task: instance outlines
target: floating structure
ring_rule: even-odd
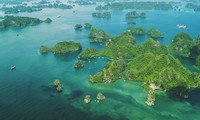
[[[16,69],[16,66],[12,66],[11,69],[12,70]]]
[[[178,24],[177,26],[176,24],[176,27],[182,29],[186,29],[188,27],[185,25]]]

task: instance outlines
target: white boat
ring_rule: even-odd
[[[11,69],[12,70],[16,69],[16,66],[12,66]]]
[[[186,27],[188,26],[179,24],[175,26],[178,28],[183,29],[188,28]]]

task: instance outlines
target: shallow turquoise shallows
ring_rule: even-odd
[[[190,99],[190,102],[182,101],[175,101],[168,98],[162,91],[156,98],[155,106],[149,108],[145,103],[146,97],[146,93],[141,86],[141,83],[121,80],[111,84],[90,84],[87,79],[90,74],[94,74],[102,69],[108,60],[101,58],[97,58],[91,61],[85,61],[85,68],[78,70],[73,69],[74,64],[77,60],[78,53],[71,53],[64,56],[56,56],[50,53],[46,55],[41,55],[38,50],[41,45],[52,46],[57,42],[66,40],[80,42],[85,50],[86,47],[94,47],[98,49],[103,49],[103,45],[90,44],[88,38],[89,30],[77,31],[74,30],[74,25],[78,23],[84,24],[88,22],[98,29],[104,30],[113,36],[125,31],[129,26],[126,21],[125,14],[131,10],[121,11],[112,11],[112,19],[103,19],[93,18],[91,14],[94,10],[94,6],[76,6],[73,14],[73,10],[45,9],[43,11],[31,13],[21,13],[17,15],[35,17],[45,20],[48,16],[54,21],[49,24],[43,23],[37,26],[32,26],[21,29],[9,29],[0,31],[0,120],[108,120],[115,119],[124,120],[128,119],[133,120],[200,120],[200,103],[199,98]],[[132,26],[141,26],[146,29],[155,28],[159,29],[165,35],[164,39],[157,40],[164,44],[169,45],[172,40],[174,35],[179,32],[186,32],[190,34],[192,38],[196,38],[200,31],[200,13],[187,12],[161,11],[144,11],[147,15],[147,19],[137,19],[137,24]],[[63,93],[58,94],[52,86],[55,79],[60,79],[64,89]],[[98,92],[102,92],[106,96],[106,100],[100,103],[94,101]],[[183,65],[192,71],[197,71],[193,66],[193,62],[186,60],[182,60]],[[91,104],[84,104],[83,99],[85,95],[91,95],[92,100]],[[142,43],[149,37],[147,36],[136,36],[138,45]],[[176,28],[176,24],[183,24],[189,27],[186,29],[180,29]],[[16,64],[16,69],[12,71],[9,68]],[[58,14],[62,17],[57,18]]]

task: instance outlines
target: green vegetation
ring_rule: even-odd
[[[144,82],[145,88],[148,89],[150,84],[153,83],[157,86],[158,86],[162,89],[167,90],[167,91],[175,87],[179,86],[183,86],[186,88],[191,88],[195,86],[199,86],[200,82],[197,82],[200,75],[196,73],[191,73],[181,64],[179,60],[176,59],[171,56],[162,54],[158,55],[156,55],[152,53],[147,53],[137,57],[128,63],[126,64],[124,60],[122,59],[112,60],[114,61],[109,62],[101,72],[99,72],[93,76],[89,76],[89,81],[93,83],[98,82],[110,83],[120,79],[120,78],[124,77],[128,80],[133,80],[137,81]]]
[[[47,3],[41,4],[41,3],[37,5],[32,6],[24,5],[19,5],[11,7],[4,7],[0,10],[4,11],[5,14],[16,14],[22,12],[31,12],[40,11],[44,8],[55,8],[59,9],[57,8],[62,9],[72,9],[72,6],[70,5],[68,5],[60,3],[51,3],[45,2]]]
[[[144,28],[140,27],[136,27],[134,28],[128,28],[128,32],[130,32],[132,34],[138,35],[142,35],[146,34],[146,32]]]
[[[153,28],[149,30],[148,29],[147,34],[148,34],[153,38],[163,38],[164,37],[162,33],[158,30],[154,28]]]
[[[96,12],[92,13],[93,18],[94,17],[98,17],[101,18],[102,14],[99,12]]]
[[[135,11],[131,11],[133,12],[129,12],[126,14],[126,18],[138,18],[139,16],[139,14]]]
[[[71,41],[65,41],[57,43],[54,47],[51,48],[51,52],[55,54],[65,54],[69,52],[76,51],[80,51],[82,48],[80,43],[78,43]]]
[[[95,56],[95,55],[108,57],[114,59],[105,65],[106,66],[99,72],[94,75],[89,75],[88,80],[92,83],[110,83],[123,78],[123,79],[132,80],[136,81],[143,82],[143,86],[147,92],[147,100],[146,102],[148,106],[154,105],[155,97],[155,90],[159,89],[164,90],[168,92],[173,91],[171,90],[178,92],[176,88],[180,88],[186,90],[195,88],[200,87],[200,80],[199,82],[200,74],[198,73],[192,73],[183,66],[179,60],[174,58],[172,55],[168,54],[168,47],[159,43],[151,38],[146,40],[143,44],[139,45],[134,44],[137,43],[135,39],[131,34],[131,30],[121,34],[119,36],[111,37],[106,43],[105,49],[101,51],[94,51],[96,53],[88,56]],[[185,39],[191,41],[190,37],[182,33],[178,33],[180,34],[176,35],[172,44],[185,40]],[[200,45],[200,36],[194,41],[194,45],[189,49],[191,51],[192,47]],[[200,66],[200,48],[199,51],[195,58],[196,58],[196,64]],[[82,56],[87,53],[81,53]],[[170,45],[169,47],[175,47]],[[196,49],[193,50],[196,51]]]
[[[75,63],[74,68],[76,68],[77,69],[85,67],[84,66],[84,62],[81,60],[79,60]]]
[[[45,54],[49,52],[49,50],[46,46],[42,45],[39,50],[41,54]]]
[[[125,68],[126,64],[124,60],[122,59],[117,59],[119,60],[115,60],[111,62],[109,62],[101,72],[99,72],[93,76],[89,76],[89,81],[93,83],[100,82],[108,83],[113,82],[121,78],[121,73]]]
[[[82,25],[80,24],[76,24],[74,28],[76,30],[81,30],[82,29]]]
[[[81,53],[79,54],[78,58],[81,59],[87,59],[92,58],[96,56],[102,56],[107,57],[113,59],[120,59],[118,58],[130,59],[134,58],[136,56],[147,53],[162,54],[167,54],[168,52],[168,50],[166,46],[162,45],[158,42],[152,39],[149,39],[145,41],[142,45],[136,46],[136,40],[132,35],[132,34],[128,32],[124,32],[126,33],[123,33],[118,36],[113,37],[107,40],[106,44],[105,49],[101,51],[97,51],[96,49],[92,48],[88,48]]]
[[[194,42],[193,40],[188,34],[184,33],[178,33],[174,38],[172,42],[169,47],[171,52],[178,55],[186,57],[189,57],[190,55],[190,49],[194,46]]]
[[[40,19],[28,17],[12,16],[5,16],[1,22],[0,20],[0,29],[3,29],[11,27],[19,28],[20,27],[32,26],[37,25],[43,22],[50,23],[51,21],[52,20],[48,18],[44,21],[40,20]]]
[[[193,40],[190,36],[189,34],[185,33],[178,33],[174,38],[171,44],[169,46],[171,54],[172,53],[179,56],[184,57],[190,58],[194,60],[196,65],[200,68],[200,36],[198,36],[196,40]]]
[[[96,5],[96,2],[94,1],[86,1],[82,0],[78,0],[76,1],[68,1],[68,3],[82,5]]]
[[[115,3],[108,4],[104,6],[103,6],[100,8],[115,10],[131,9],[147,10],[172,10],[173,8],[172,4],[165,2],[113,2]]]
[[[104,13],[97,12],[93,12],[92,15],[93,17],[102,18],[111,18],[111,13],[109,12],[102,12]]]
[[[154,83],[158,86],[162,87],[163,89],[168,90],[175,87],[180,86],[187,86],[186,81],[189,82],[191,81],[188,78],[188,76],[189,78],[191,73],[185,68],[182,65],[178,60],[173,58],[172,56],[166,55],[160,54],[162,55],[155,55],[151,53],[147,53],[139,56],[135,59],[126,65],[128,66],[126,69],[126,78],[130,80],[135,80],[144,82],[149,83]]]
[[[91,28],[93,26],[89,23],[85,23],[84,27],[87,28]]]
[[[103,56],[115,59],[122,57],[123,58],[128,58],[126,59],[134,57],[136,54],[136,46],[134,44],[136,43],[136,39],[129,33],[123,33],[118,36],[110,38],[107,42],[106,45],[105,49],[98,54],[101,56]]]
[[[94,9],[97,10],[108,10],[109,9],[109,5],[101,6],[103,5],[99,5]]]
[[[64,42],[60,42],[55,45],[51,48],[47,48],[46,46],[41,46],[40,49],[40,53],[48,53],[46,52],[50,51],[55,54],[64,54],[75,51],[80,51],[82,48],[80,43],[78,43],[71,41],[62,41]]]
[[[56,80],[54,81],[54,85],[56,88],[57,92],[62,92],[63,88],[62,90],[62,86],[60,80]]]
[[[103,12],[102,17],[103,18],[111,18],[111,13],[109,12]]]
[[[159,42],[154,40],[150,38],[151,39],[148,39],[141,45],[137,47],[137,56],[140,55],[147,53],[151,53],[159,55],[160,54],[168,54],[168,49],[165,45],[161,45]]]
[[[86,48],[85,50],[78,55],[78,59],[89,59],[94,57],[98,54],[98,50],[97,50],[94,48]]]
[[[196,12],[200,12],[200,5],[193,3],[187,3],[185,6],[185,8],[192,9]]]
[[[94,28],[92,28],[89,35],[90,41],[92,43],[99,43],[109,39],[110,38],[108,33],[102,30],[98,30]]]
[[[195,62],[198,67],[200,68],[200,56],[197,56],[195,61],[197,62]]]

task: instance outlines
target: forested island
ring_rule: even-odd
[[[99,51],[93,48],[88,48],[78,55],[78,59],[91,59],[100,56],[110,58],[111,60],[101,71],[95,74],[88,77],[88,80],[92,83],[110,83],[120,79],[131,80],[143,82],[143,86],[147,93],[147,99],[146,103],[150,106],[154,105],[156,90],[161,90],[171,93],[171,91],[180,97],[187,99],[188,93],[182,91],[188,91],[188,90],[200,87],[200,74],[191,72],[183,66],[179,60],[172,55],[178,55],[186,57],[192,57],[196,60],[196,64],[199,65],[200,57],[199,58],[200,52],[196,53],[196,50],[200,51],[199,47],[199,36],[196,40],[192,40],[188,34],[184,33],[180,33],[175,36],[173,42],[168,46],[163,45],[151,38],[147,40],[141,45],[136,45],[136,39],[132,35],[132,33],[141,34],[145,33],[144,29],[140,28],[135,28],[135,29],[122,33],[118,36],[110,37],[106,42],[104,50]],[[179,94],[180,91],[184,93]]]
[[[193,3],[187,3],[185,6],[185,8],[191,9],[195,11],[196,12],[200,12],[200,5]]]
[[[102,30],[98,30],[94,28],[92,28],[89,34],[90,42],[93,43],[100,43],[104,41],[109,39],[109,37],[110,37],[108,33]]]
[[[33,12],[40,11],[45,8],[53,8],[66,9],[70,9],[74,8],[70,5],[67,5],[62,3],[58,1],[56,2],[52,2],[52,3],[45,0],[41,1],[32,5],[31,6],[26,4],[22,4],[10,7],[11,6],[5,6],[0,9],[0,10],[4,11],[5,14],[16,14],[22,12]]]
[[[142,18],[146,18],[146,13],[143,12],[141,13],[140,14],[135,11],[130,11],[132,12],[129,12],[126,14],[126,18],[140,18],[138,17]]]
[[[96,5],[96,2],[94,1],[89,1],[79,0],[77,1],[68,1],[68,3],[72,4],[85,5]]]
[[[144,18],[142,19],[146,18],[146,13],[143,12],[141,13],[140,14],[135,11],[130,11],[132,12],[128,12],[125,16],[128,24],[136,24],[136,19],[140,18]]]
[[[199,36],[194,40],[191,38],[189,34],[185,33],[181,33],[177,34],[174,38],[172,42],[169,46],[170,51],[174,54],[179,56],[189,58],[194,60],[196,65],[200,68],[200,36]]]
[[[132,33],[130,34],[142,35],[146,34],[146,30],[145,29],[141,27],[136,27],[134,28],[130,27],[132,28],[128,28],[128,32]]]
[[[71,52],[77,51],[81,51],[82,49],[82,48],[81,44],[76,42],[70,41],[64,41],[60,42],[54,45],[53,47],[49,48],[43,45],[42,44],[39,50],[41,54],[45,54],[49,52],[52,52],[54,54],[65,54]]]
[[[102,18],[108,18],[106,19],[111,18],[111,13],[109,12],[102,12],[104,13],[97,12],[93,12],[92,15],[93,17]]]
[[[148,36],[149,35],[153,38],[163,38],[164,37],[163,33],[162,33],[158,30],[154,28],[153,28],[147,31]]]
[[[89,23],[85,23],[84,26],[86,28],[90,28],[88,29],[92,28],[92,24]]]
[[[76,69],[83,68],[84,66],[84,62],[82,60],[78,60],[74,65],[75,70]]]
[[[19,28],[28,26],[32,26],[37,25],[41,23],[50,23],[53,21],[49,18],[48,18],[45,20],[44,21],[37,18],[26,17],[16,16],[5,16],[1,22],[0,20],[0,29],[11,28],[9,27],[14,28]]]
[[[151,10],[172,10],[173,8],[172,4],[165,2],[112,2],[114,3],[109,3],[104,6],[98,6],[97,5],[96,10],[109,10],[107,9],[116,10],[131,9],[136,9]]]
[[[82,25],[80,24],[76,24],[74,28],[76,30],[82,30]]]

